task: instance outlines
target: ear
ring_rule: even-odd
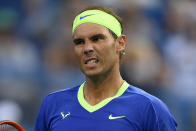
[[[126,36],[124,35],[122,35],[118,37],[117,40],[117,52],[119,52],[120,54],[120,52],[125,50],[126,40]]]

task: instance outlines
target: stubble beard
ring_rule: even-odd
[[[90,75],[86,73],[85,72],[83,69],[81,69],[85,76],[86,76],[86,81],[88,79],[92,81],[94,83],[100,83],[100,82],[105,80],[112,75],[113,75],[113,72],[115,72],[115,63],[112,64],[106,69],[94,74],[90,74]]]

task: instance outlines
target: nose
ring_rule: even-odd
[[[87,41],[84,45],[84,52],[83,50],[84,55],[88,56],[92,54],[94,52],[92,43],[88,42]]]

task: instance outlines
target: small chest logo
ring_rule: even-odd
[[[64,119],[70,115],[70,112],[69,112],[66,114],[63,113],[65,112],[61,112],[62,119]]]
[[[118,119],[125,117],[126,116],[115,116],[115,117],[111,115],[109,115],[109,119],[111,120]]]

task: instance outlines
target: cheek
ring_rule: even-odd
[[[110,46],[104,46],[106,47],[102,48],[102,52],[101,56],[103,56],[103,61],[105,64],[109,63],[107,64],[112,63],[116,60],[116,53],[117,55],[115,47],[112,45]]]
[[[80,52],[81,49],[77,47],[74,47],[74,52],[77,57],[79,56]]]
[[[117,52],[116,48],[115,43],[113,43],[109,45],[103,49],[105,54],[106,54],[107,57],[114,57],[117,53]]]
[[[78,60],[79,60],[82,55],[81,56],[82,52],[82,49],[77,47],[75,47],[74,50],[75,55]]]

